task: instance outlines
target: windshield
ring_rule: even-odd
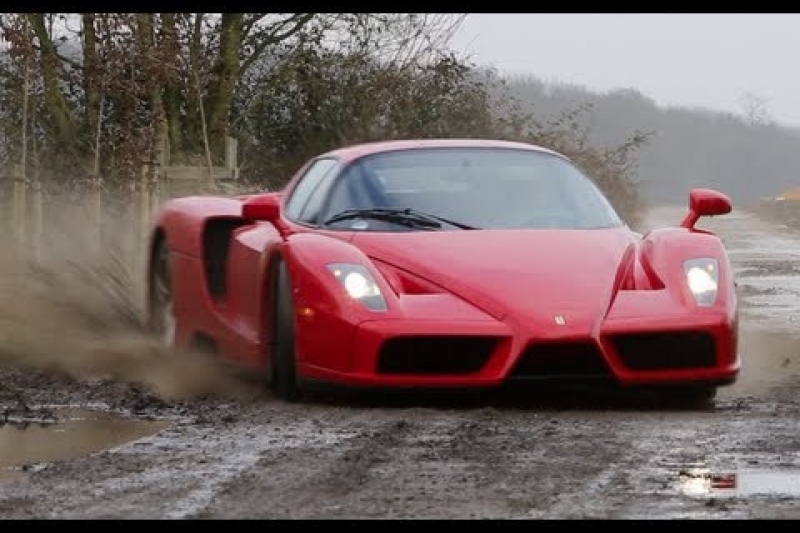
[[[351,163],[336,181],[322,220],[331,220],[330,227],[388,231],[409,231],[409,226],[385,220],[359,220],[354,216],[336,217],[344,211],[383,208],[408,209],[434,216],[443,217],[475,228],[492,229],[534,229],[538,228],[587,229],[618,227],[622,222],[610,204],[596,186],[572,164],[561,157],[538,151],[502,148],[419,148],[367,156]]]

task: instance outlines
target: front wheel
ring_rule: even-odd
[[[295,348],[295,325],[291,283],[285,262],[280,261],[277,266],[277,271],[275,287],[276,292],[275,321],[275,332],[276,338],[275,349],[272,355],[272,387],[276,395],[283,400],[293,402],[299,400],[301,396],[301,392],[297,382]]]
[[[717,387],[712,385],[688,385],[672,387],[667,391],[665,391],[664,398],[668,403],[685,408],[693,408],[700,409],[707,408],[712,406],[717,393]]]

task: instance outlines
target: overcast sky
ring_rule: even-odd
[[[800,127],[800,14],[721,14],[469,14],[451,43],[458,50],[468,53],[476,63],[495,65],[501,72],[528,73],[547,81],[560,81],[584,86],[592,90],[604,91],[617,88],[634,88],[660,104],[696,106],[739,113],[743,110],[742,99],[748,92],[762,99],[775,122]]]

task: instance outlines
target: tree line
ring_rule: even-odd
[[[224,158],[226,136],[237,138],[242,182],[270,189],[281,186],[303,161],[316,153],[353,142],[414,137],[497,137],[545,144],[570,156],[594,178],[633,226],[643,208],[636,181],[637,154],[648,136],[637,131],[605,144],[592,137],[580,119],[582,106],[568,106],[544,120],[519,102],[506,78],[491,70],[478,68],[450,48],[450,39],[465,15],[438,14],[100,13],[0,13],[0,166],[22,168],[26,178],[38,180],[46,190],[79,190],[92,184],[123,191],[136,181],[143,168],[154,168],[160,148],[167,144],[173,164],[219,165]]]
[[[583,105],[584,112],[578,116],[578,127],[586,132],[592,144],[617,144],[638,130],[649,134],[648,142],[637,152],[637,180],[641,197],[650,204],[683,204],[690,189],[694,187],[712,187],[721,189],[732,197],[737,208],[756,206],[762,198],[774,196],[787,189],[800,187],[800,129],[780,124],[769,113],[767,101],[749,92],[742,96],[740,112],[724,112],[707,109],[657,105],[652,99],[633,89],[618,89],[605,92],[589,90],[585,87],[561,83],[547,83],[531,75],[508,78],[508,87],[525,112],[534,112],[543,117],[556,117],[565,109]]]

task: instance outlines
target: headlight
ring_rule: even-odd
[[[383,296],[373,277],[367,269],[360,265],[344,263],[331,263],[326,266],[341,284],[349,296],[355,300],[357,300],[368,309],[374,311],[387,311],[387,305]]]
[[[719,271],[718,260],[711,258],[698,258],[696,259],[686,260],[683,264],[688,286],[694,297],[696,302],[700,306],[710,306],[715,303],[718,291]]]

